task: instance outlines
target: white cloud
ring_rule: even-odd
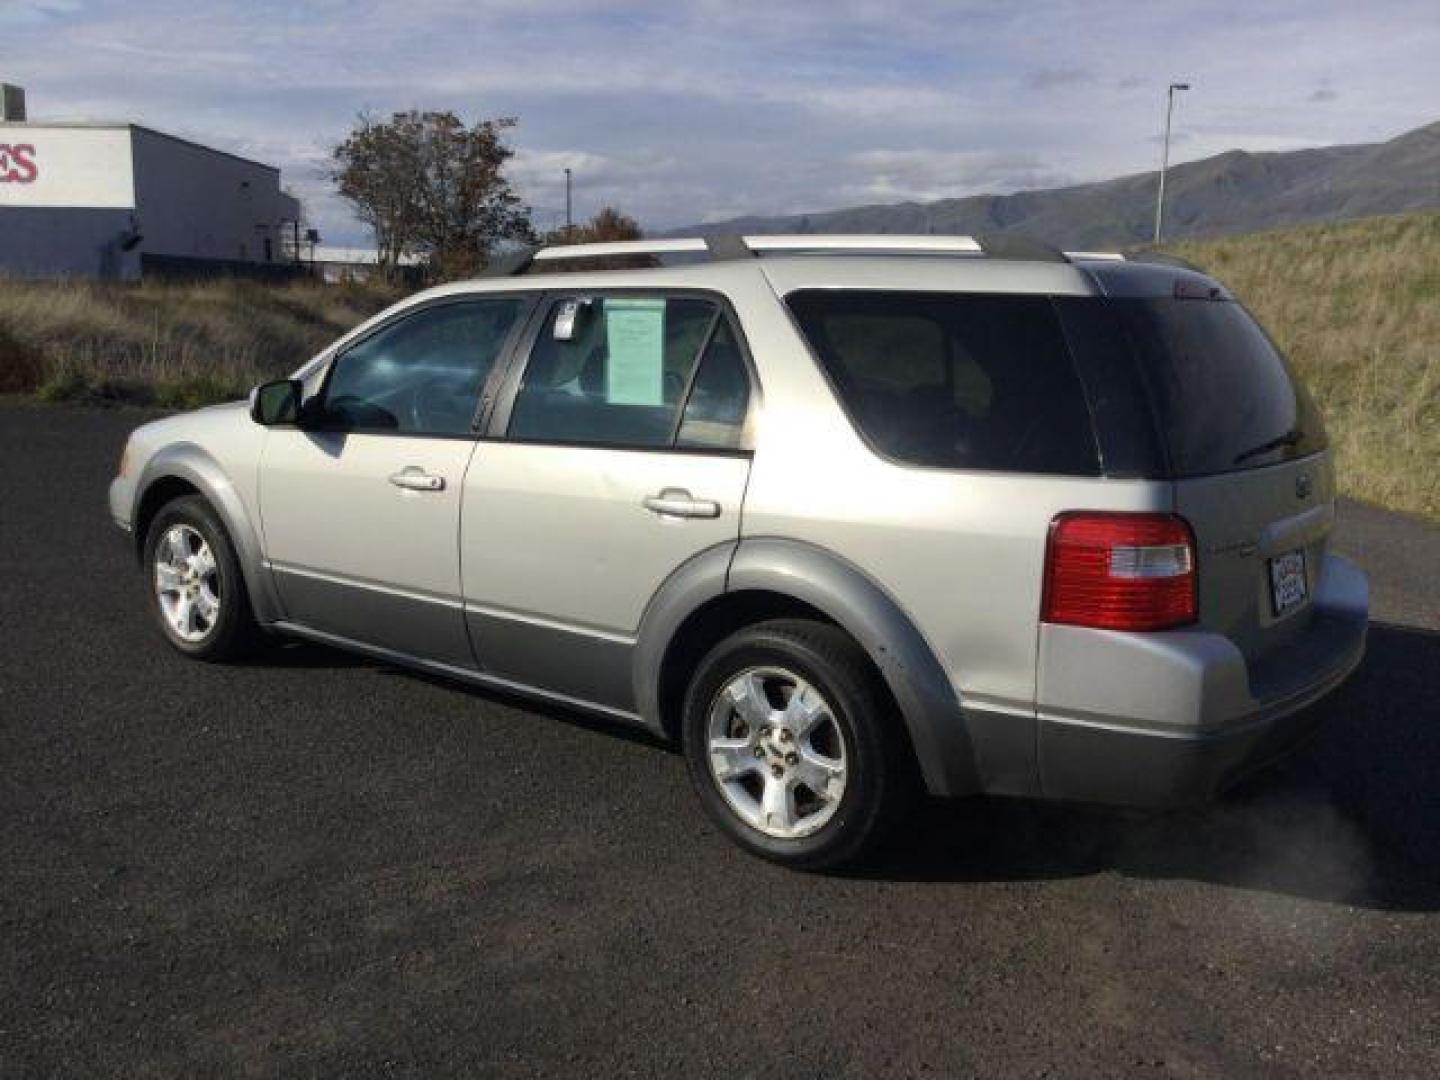
[[[726,213],[818,210],[854,202],[931,198],[1103,177],[1153,168],[1167,82],[1187,78],[1195,87],[1177,105],[1174,147],[1190,158],[1233,147],[1268,149],[1382,138],[1435,119],[1440,93],[1440,23],[1431,0],[1281,0],[1261,6],[1245,0],[1100,4],[855,0],[785,4],[747,0],[561,2],[557,0],[316,0],[303,4],[198,5],[186,0],[14,0],[0,3],[7,80],[27,84],[32,115],[131,119],[280,164],[327,234],[353,240],[356,228],[324,179],[326,153],[361,109],[452,108],[470,118],[515,114],[513,177],[525,201],[552,215],[563,205],[563,168],[574,171],[577,216],[614,202],[656,228],[715,218]]]
[[[916,148],[912,149],[870,149],[850,155],[848,161],[857,179],[845,189],[856,197],[874,201],[918,200],[924,201],[965,196],[985,192],[1060,185],[1072,181],[1071,176],[1048,165],[1036,154],[999,151],[953,151]]]
[[[55,20],[79,13],[83,6],[80,0],[3,0],[0,4],[0,27],[22,27],[46,25]]]

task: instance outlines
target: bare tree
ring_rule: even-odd
[[[353,132],[332,151],[332,177],[340,192],[374,233],[381,267],[392,274],[404,254],[424,255],[432,277],[466,276],[484,264],[495,244],[510,240],[527,242],[533,239],[528,208],[522,206],[503,171],[513,152],[503,136],[517,122],[512,118],[485,120],[468,127],[452,112],[411,112],[395,113],[386,121],[362,113]]]

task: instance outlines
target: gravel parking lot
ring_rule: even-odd
[[[1329,721],[1318,741],[1209,809],[1151,818],[993,799],[929,806],[887,856],[851,877],[790,874],[742,855],[704,822],[677,756],[648,738],[566,712],[495,697],[308,645],[279,648],[242,667],[202,667],[174,656],[146,620],[140,575],[105,510],[104,490],[135,414],[10,405],[0,406],[0,657],[0,1073],[11,1075],[275,1074],[876,1076],[881,1075],[1440,1076],[1440,530],[1357,505],[1344,505],[1338,543],[1373,575],[1376,621],[1363,671],[1325,707]]]

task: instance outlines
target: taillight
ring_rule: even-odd
[[[1045,622],[1130,631],[1159,630],[1193,622],[1197,616],[1195,539],[1186,520],[1166,513],[1074,512],[1058,515],[1051,524],[1047,553],[1042,618]]]

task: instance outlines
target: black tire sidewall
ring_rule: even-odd
[[[143,563],[149,607],[157,628],[172,647],[189,657],[202,660],[221,660],[240,654],[249,642],[249,601],[237,556],[224,525],[206,501],[201,496],[184,496],[163,506],[151,522],[145,538]],[[211,632],[199,642],[186,642],[171,631],[160,607],[154,581],[156,550],[165,533],[175,524],[188,525],[201,535],[215,557],[220,588],[220,616]]]
[[[685,700],[681,740],[692,780],[703,807],[714,822],[747,851],[798,869],[827,869],[852,860],[879,838],[896,780],[885,699],[862,651],[834,628],[820,623],[777,621],[742,630],[721,642],[698,665]],[[729,805],[711,773],[707,757],[707,728],[710,706],[719,690],[740,671],[758,667],[782,667],[809,681],[825,697],[847,746],[846,789],[834,816],[813,835],[792,839],[769,837],[745,823]]]

